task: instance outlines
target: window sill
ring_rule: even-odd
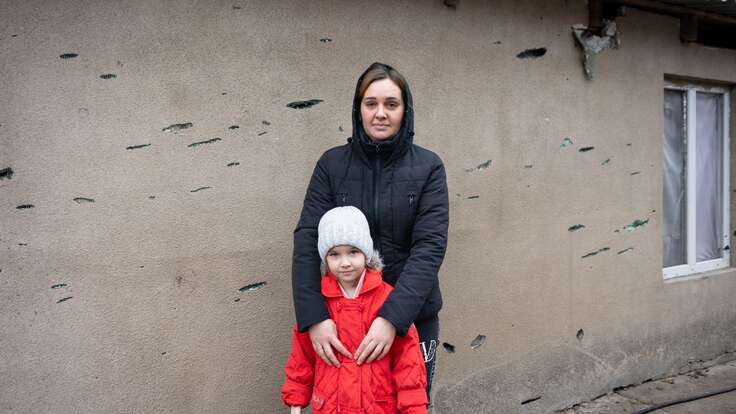
[[[696,280],[706,279],[715,277],[726,276],[736,277],[736,267],[728,267],[699,273],[668,278],[662,280],[665,284],[685,282]]]

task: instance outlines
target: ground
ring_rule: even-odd
[[[638,385],[624,388],[598,398],[592,401],[579,404],[571,408],[557,412],[561,414],[631,414],[643,409],[668,402],[736,387],[736,360],[727,363],[697,370],[684,374],[648,382]],[[736,414],[736,390],[729,392],[693,401],[662,408],[651,412],[655,414]]]

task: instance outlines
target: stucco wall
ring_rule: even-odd
[[[706,278],[663,283],[660,240],[662,91],[664,74],[736,82],[736,51],[680,44],[677,19],[633,11],[618,20],[623,48],[601,54],[596,81],[586,81],[569,26],[588,21],[585,1],[462,1],[454,11],[438,1],[174,1],[8,1],[0,3],[0,169],[13,168],[0,185],[0,413],[260,413],[285,412],[278,399],[293,317],[290,282],[291,235],[314,162],[326,148],[344,143],[350,132],[350,106],[355,77],[374,60],[394,64],[410,80],[415,98],[417,143],[438,152],[446,164],[451,200],[450,242],[440,277],[445,299],[440,340],[456,346],[453,354],[440,347],[434,393],[436,413],[549,412],[626,384],[637,382],[736,350],[736,271],[726,270]],[[519,51],[547,47],[541,59],[518,59]],[[324,101],[307,109],[288,109],[289,102],[313,99]],[[650,222],[632,232],[613,232],[640,218]],[[192,122],[192,127],[166,133],[166,126]],[[473,350],[470,343],[480,333],[488,340]],[[604,247],[611,249],[586,259],[581,256]],[[586,225],[581,231],[567,231],[574,224]],[[474,168],[492,159],[488,169]],[[565,137],[574,145],[560,148]]]

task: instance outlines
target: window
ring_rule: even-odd
[[[730,254],[729,239],[729,121],[729,94],[726,88],[686,85],[667,82],[664,92],[663,165],[663,208],[662,217],[663,275],[665,279],[728,267]]]

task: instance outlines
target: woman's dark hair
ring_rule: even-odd
[[[387,78],[394,82],[400,89],[402,93],[402,99],[406,105],[406,91],[407,83],[404,77],[395,69],[384,64],[376,62],[371,65],[366,71],[361,81],[359,88],[359,97],[361,102],[366,92],[371,83],[378,80],[387,79]]]

